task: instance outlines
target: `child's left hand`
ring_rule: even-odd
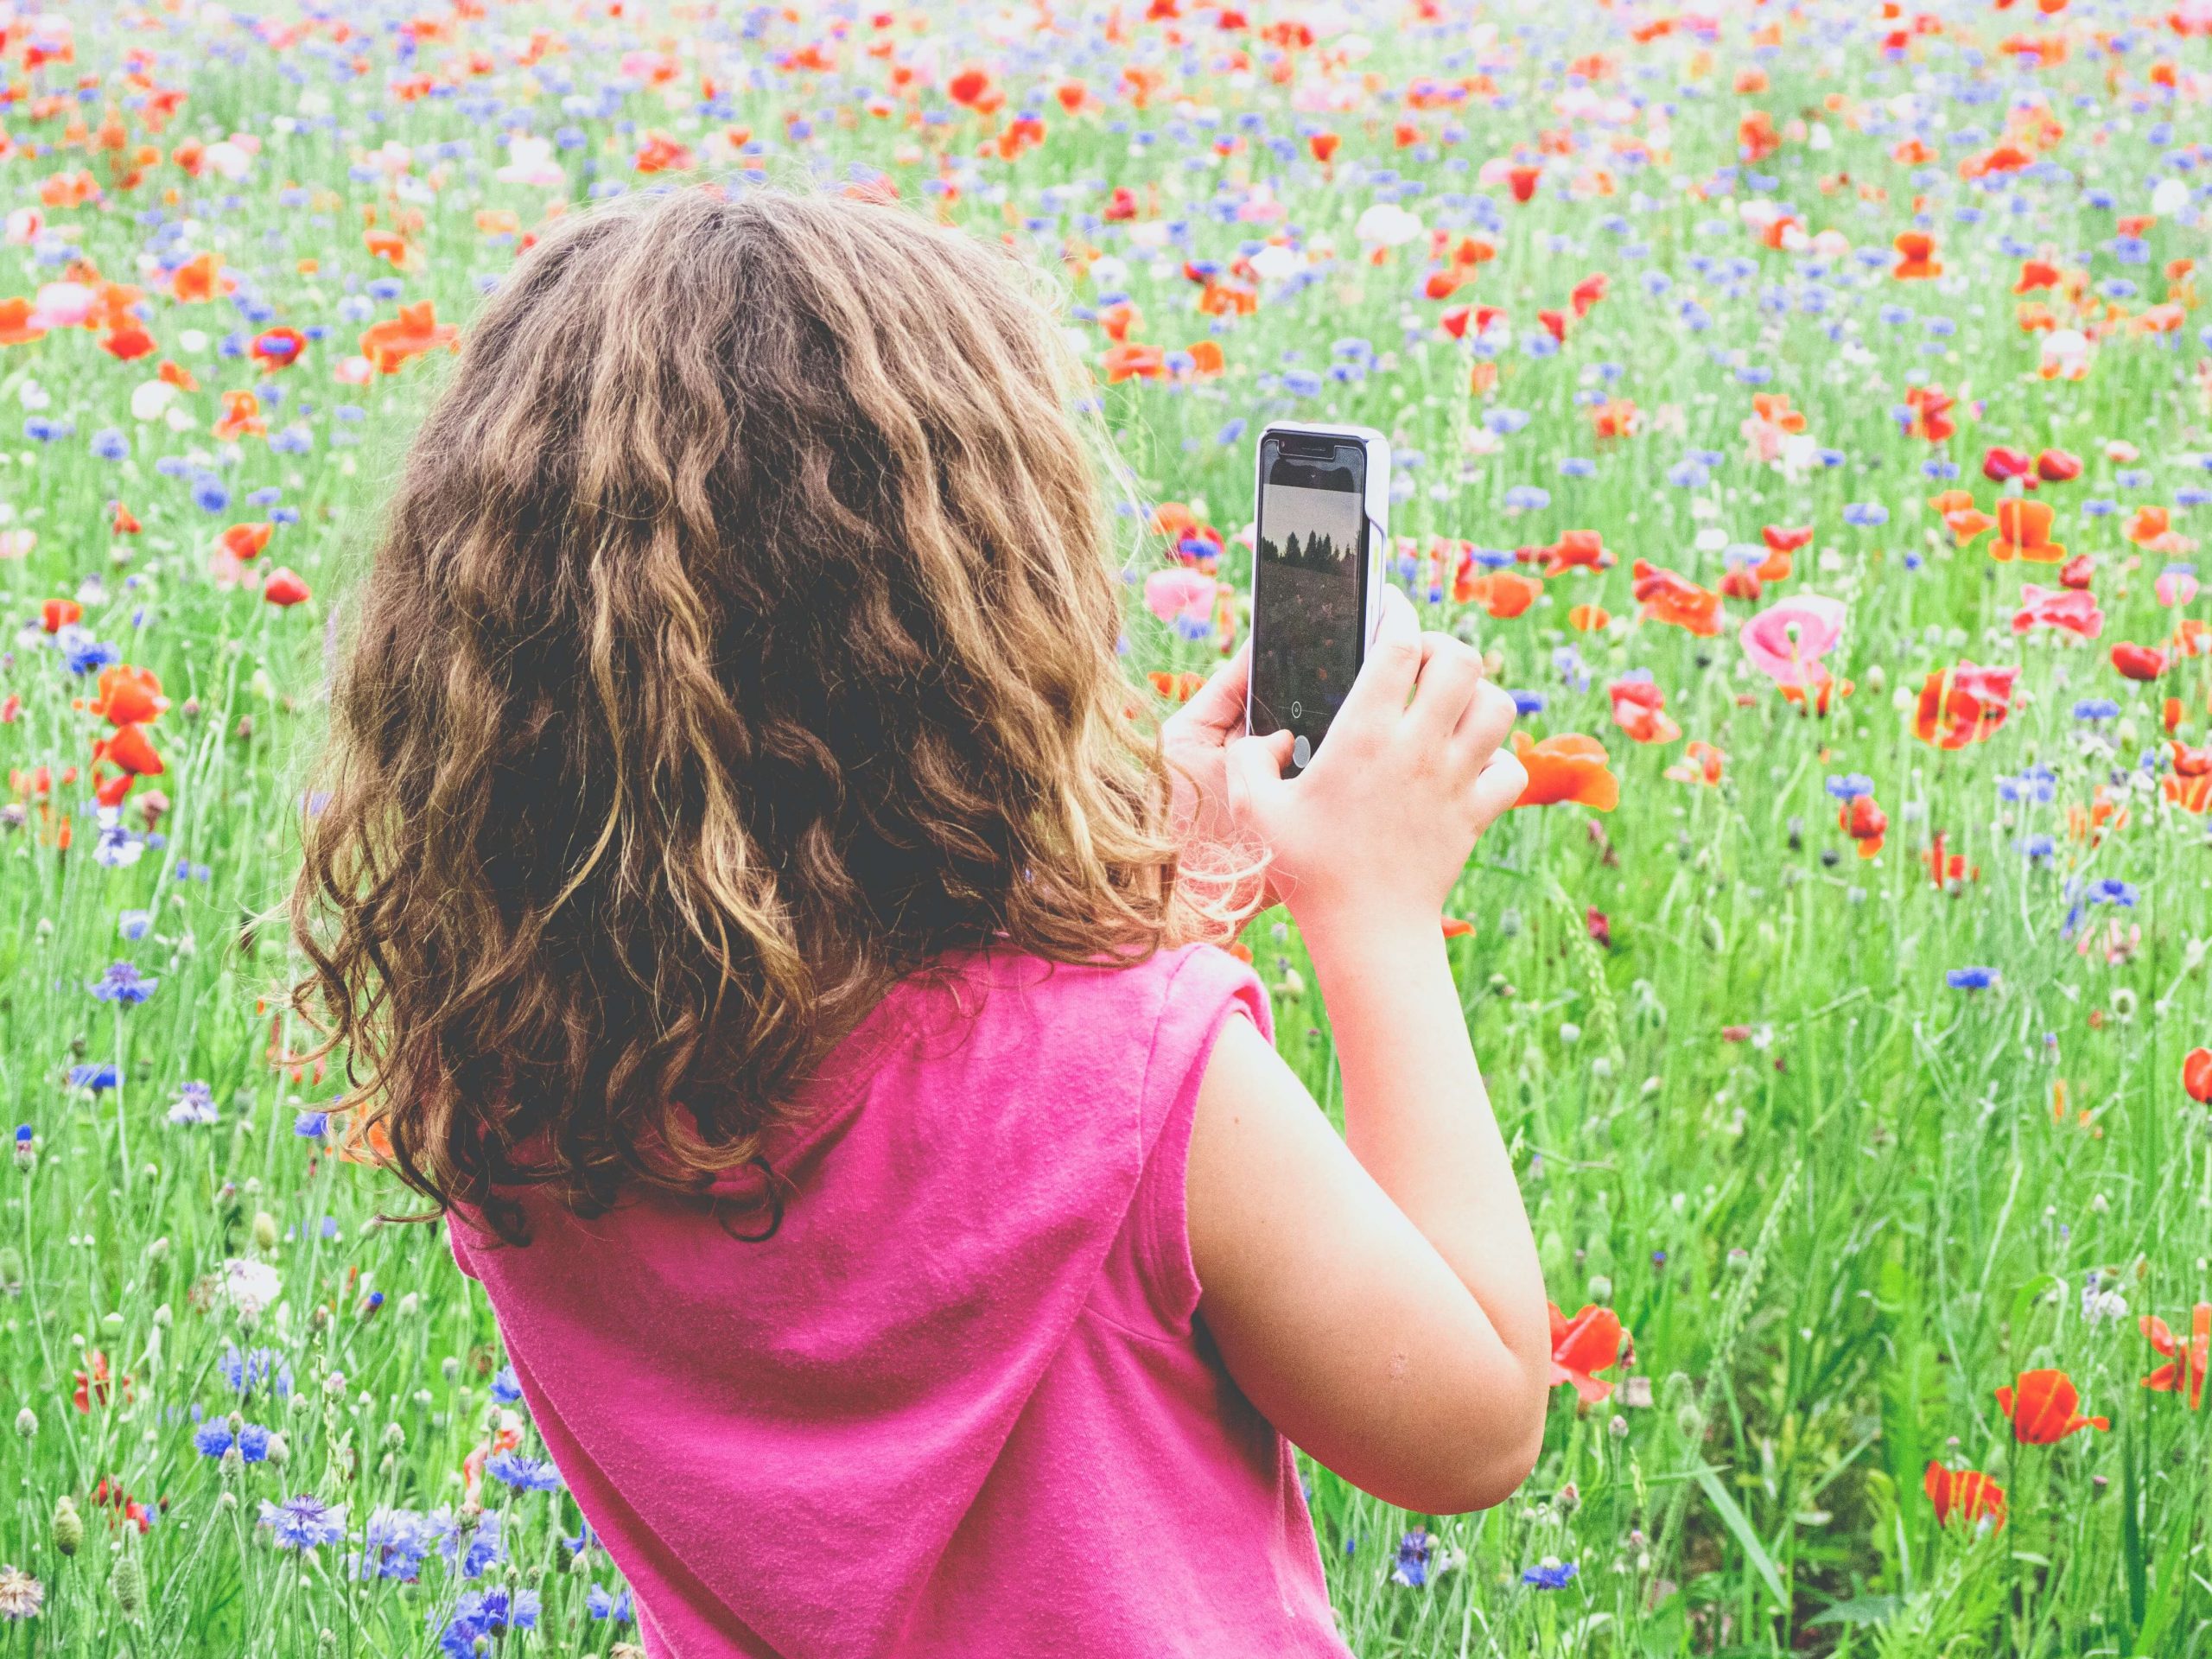
[[[1204,881],[1217,874],[1244,870],[1253,874],[1235,885],[1233,909],[1240,920],[1282,901],[1270,877],[1255,880],[1267,852],[1236,829],[1227,807],[1226,746],[1245,736],[1249,642],[1217,669],[1191,700],[1161,725],[1161,743],[1173,780],[1172,828],[1190,866],[1184,877]]]

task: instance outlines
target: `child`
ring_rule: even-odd
[[[1439,918],[1477,836],[1525,783],[1500,747],[1514,713],[1464,645],[1419,630],[1395,595],[1366,669],[1311,769],[1286,780],[1287,737],[1243,738],[1241,659],[1148,741],[1117,660],[1121,602],[1077,369],[1007,257],[890,206],[689,189],[557,225],[490,299],[404,466],[335,696],[327,805],[310,821],[294,919],[316,970],[302,992],[357,1067],[359,1127],[450,1221],[453,1252],[490,1297],[535,1426],[635,1597],[652,1656],[1342,1655],[1288,1440],[1375,1495],[1432,1514],[1498,1503],[1529,1470],[1541,1440],[1549,1338],[1534,1246],[1450,977]],[[1236,871],[1262,855],[1313,957],[1344,1072],[1344,1140],[1275,1052],[1260,983],[1215,944],[1238,921]]]

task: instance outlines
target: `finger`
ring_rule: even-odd
[[[1476,779],[1474,788],[1474,828],[1478,836],[1517,802],[1528,785],[1528,775],[1521,761],[1509,752],[1495,753]]]
[[[1424,645],[1417,616],[1409,601],[1395,588],[1385,588],[1375,639],[1339,712],[1338,723],[1349,719],[1355,724],[1393,721],[1403,711],[1423,660]]]
[[[1471,648],[1447,635],[1432,632],[1421,637],[1425,660],[1420,670],[1408,718],[1409,728],[1418,741],[1440,748],[1450,742],[1484,683],[1481,662]]]
[[[1257,811],[1263,811],[1266,801],[1283,787],[1282,768],[1289,763],[1295,739],[1291,732],[1284,730],[1263,735],[1248,736],[1229,743],[1224,752],[1226,798],[1233,822],[1244,823]]]
[[[1225,662],[1220,664],[1173,719],[1198,729],[1225,734],[1243,729],[1246,720],[1246,702],[1249,673],[1249,642]]]
[[[1470,700],[1453,734],[1453,741],[1471,754],[1478,766],[1487,762],[1491,754],[1505,744],[1520,714],[1511,694],[1486,679]]]

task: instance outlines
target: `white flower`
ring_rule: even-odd
[[[1363,212],[1355,226],[1355,233],[1359,242],[1370,246],[1396,247],[1415,239],[1423,233],[1424,227],[1419,217],[1395,203],[1375,203]]]
[[[2177,213],[2188,204],[2190,194],[2189,184],[2179,177],[2167,177],[2160,180],[2153,190],[2151,198],[2151,212],[2160,217],[2167,217]]]
[[[270,1263],[233,1257],[226,1261],[219,1270],[216,1289],[217,1300],[242,1314],[257,1317],[283,1294],[281,1277]]]

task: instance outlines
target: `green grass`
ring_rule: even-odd
[[[649,130],[694,146],[726,178],[880,170],[957,223],[1010,234],[1067,285],[1085,353],[1109,276],[1168,350],[1217,339],[1218,375],[1102,389],[1145,501],[1190,502],[1230,540],[1222,574],[1241,586],[1251,430],[1277,416],[1366,421],[1389,433],[1412,491],[1394,509],[1416,562],[1400,570],[1434,625],[1494,652],[1503,682],[1546,699],[1529,728],[1605,742],[1623,800],[1608,817],[1567,805],[1513,813],[1483,844],[1453,906],[1478,931],[1453,945],[1467,1015],[1522,1174],[1554,1299],[1614,1307],[1634,1338],[1611,1400],[1557,1394],[1543,1460],[1521,1498],[1485,1516],[1438,1521],[1383,1509],[1319,1471],[1312,1505],[1345,1634],[1363,1659],[1402,1654],[2193,1654],[2212,1625],[2205,1553],[2212,1414],[2142,1387],[2158,1363],[2137,1317],[2212,1300],[2212,1141],[2179,1082],[2184,1053],[2212,1039],[2212,824],[2163,796],[2162,701],[2205,744],[2212,655],[2145,687],[2120,677],[2113,642],[2165,643],[2177,617],[2152,591],[2166,557],[2125,540],[2129,512],[2158,503],[2201,537],[2209,518],[2203,327],[2115,328],[2079,382],[2037,375],[2012,289],[2021,256],[2045,251],[2137,315],[2167,296],[2171,260],[2207,257],[2201,201],[2121,237],[2204,109],[2151,83],[2210,73],[2206,38],[2105,6],[2094,21],[2132,40],[2105,51],[2075,15],[2024,19],[1955,4],[1900,59],[1866,7],[1732,18],[1638,43],[1637,13],[1451,11],[1441,22],[1376,5],[1343,72],[1294,53],[1289,85],[1265,73],[1278,48],[1190,20],[1063,18],[1064,34],[995,44],[976,16],[940,7],[928,31],[493,8],[398,55],[385,23],[313,28],[280,46],[201,18],[76,16],[75,62],[29,67],[12,41],[1,207],[37,207],[37,243],[0,248],[0,289],[30,296],[82,262],[145,290],[155,353],[130,364],[103,353],[96,330],[0,347],[0,397],[22,420],[74,423],[0,449],[0,530],[35,532],[29,556],[0,561],[0,593],[22,631],[0,664],[0,751],[17,780],[0,831],[0,1083],[33,1147],[0,1215],[0,1377],[22,1414],[0,1558],[36,1575],[36,1619],[0,1624],[0,1654],[425,1654],[465,1585],[435,1557],[414,1585],[356,1579],[358,1546],[275,1548],[262,1501],[306,1493],[350,1512],[461,1499],[502,1358],[483,1300],[428,1226],[376,1225],[396,1189],[295,1132],[333,1084],[271,1065],[297,1035],[270,1010],[296,969],[280,924],[306,766],[321,734],[327,626],[435,361],[355,387],[334,377],[366,320],[433,299],[463,326],[555,200],[641,186],[631,161]],[[1714,587],[1763,524],[1816,528],[1789,582],[1847,603],[1831,663],[1853,685],[1809,719],[1752,671],[1731,635],[1756,607],[1732,599],[1716,638],[1637,620],[1632,561]],[[1952,543],[1928,498],[1970,488],[1991,444],[2084,459],[2079,481],[2046,486],[2055,537],[2093,559],[2101,639],[2022,639],[2010,626],[2023,582],[2056,575]],[[46,599],[78,595],[87,634],[156,671],[165,843],[111,868],[97,857],[86,766],[105,725],[37,618]],[[626,1630],[584,1611],[615,1576],[566,1497],[488,1488],[505,1558],[472,1586],[536,1592],[537,1630],[497,1650],[603,1655]],[[1618,566],[1548,583],[1509,620],[1439,595],[1420,561],[1438,537],[1494,550],[1602,530]],[[937,124],[866,113],[889,64],[991,62],[1046,140],[1011,161],[975,159],[986,124],[925,89]],[[1911,696],[1961,658],[2019,665],[2025,698],[1989,741],[1954,753],[1915,736]],[[194,1450],[192,1416],[237,1402],[219,1360],[268,1348],[294,1386],[244,1414],[282,1432],[283,1466],[225,1471]],[[1294,934],[1264,918],[1247,938],[1276,996],[1282,1046],[1324,1102],[1335,1093],[1323,1010]],[[1182,263],[1294,228],[1310,282],[1262,283],[1253,315],[1215,324]],[[2111,1423],[2048,1447],[2015,1443],[1993,1391],[2022,1370],[2063,1367]],[[2067,130],[2048,162],[1985,191],[1956,164],[1995,142],[2010,100],[2046,93]],[[1740,429],[1756,391],[1787,394],[1834,466],[1755,465]],[[2003,1530],[1938,1526],[1922,1475],[1931,1459],[1992,1475],[2008,1495]],[[493,177],[501,111],[526,108],[547,135],[569,125],[558,191]],[[1357,240],[1379,168],[1423,184],[1421,237],[1370,263]],[[1674,107],[1618,129],[1561,112],[1565,62],[1605,54],[1602,91]],[[1605,686],[1649,669],[1683,740],[1640,746],[1612,723]],[[1738,201],[1783,202],[1853,245],[1841,257],[1766,248]],[[1891,819],[1886,845],[1864,861],[1839,827],[1828,778],[1863,775]],[[1429,228],[1496,247],[1463,290],[1421,297]],[[253,314],[171,298],[164,264],[211,250]],[[266,377],[219,343],[262,326],[326,328],[296,366]],[[130,187],[66,128],[76,110],[95,129],[111,102],[132,144],[160,149]],[[1947,272],[1932,283],[1860,263],[1926,210]],[[1129,609],[1132,668],[1205,668],[1212,641],[1192,641]],[[229,524],[279,523],[247,586],[218,588],[207,553]],[[1902,431],[1891,410],[1930,378],[1959,397],[1959,430],[1946,444]],[[1550,356],[1530,353],[1537,315],[1592,272],[1611,289]],[[1534,201],[1479,170],[1492,157],[1535,157],[1544,130],[1571,130]],[[131,397],[166,357],[199,379],[169,419],[139,420]],[[273,446],[212,435],[223,393],[260,387]],[[264,141],[234,182],[170,155],[185,139]],[[668,91],[604,87],[632,48],[681,48]],[[220,1294],[224,1262],[257,1264],[282,1282],[257,1316]],[[1438,326],[1446,305],[1503,305],[1494,353]],[[127,1010],[87,988],[117,959],[161,980]],[[1409,109],[1415,75],[1491,82],[1452,110]],[[2007,34],[2065,34],[2070,54],[2037,70],[1997,50]],[[1787,142],[1738,164],[1738,120],[1770,112]],[[1718,785],[1663,774],[1700,740],[1726,753]],[[261,572],[283,564],[315,589],[290,609],[259,597]],[[1587,398],[1632,399],[1643,424],[1601,440]],[[1976,873],[1939,886],[1921,857],[1937,830]],[[88,167],[105,194],[41,207],[41,186]],[[1427,1585],[1394,1580],[1402,1538],[1433,1537]],[[398,224],[413,251],[404,272],[371,253],[363,230]],[[206,1083],[220,1121],[172,1125],[178,1090]],[[2133,907],[2094,906],[2069,924],[2085,883],[2126,882]],[[1140,519],[1128,526],[1132,582],[1167,556]],[[104,1353],[113,1380],[79,1412],[72,1375]],[[2005,800],[1999,779],[2046,767],[2051,799]],[[1118,83],[1128,63],[1155,65],[1161,88],[1137,108]],[[810,41],[838,58],[836,75],[773,66]],[[188,94],[164,131],[147,130],[150,87]],[[143,1535],[99,1495],[126,1492],[159,1518]],[[1064,72],[1101,106],[1070,116],[1051,95]],[[1100,222],[1114,186],[1132,188],[1141,218]],[[711,134],[748,128],[758,153],[715,156]],[[1609,143],[1617,130],[1666,154],[1640,167]],[[1548,1558],[1577,1575],[1558,1591],[1521,1574]],[[57,1542],[57,1503],[82,1518],[81,1546]],[[1957,990],[1948,971],[2001,970],[1993,988]],[[1567,610],[1601,603],[1604,631],[1567,627]],[[518,60],[540,27],[569,49]],[[102,459],[93,435],[113,429],[124,456]]]

